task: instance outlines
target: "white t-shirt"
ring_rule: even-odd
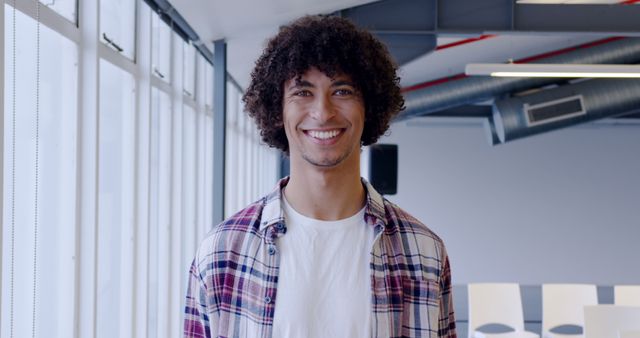
[[[283,197],[285,222],[287,227],[287,233],[276,240],[280,257],[280,262],[273,328],[273,338],[326,337],[371,337],[371,300],[370,253],[374,237],[374,230],[364,222],[364,208],[351,217],[336,221],[322,221],[309,218],[295,211]]]

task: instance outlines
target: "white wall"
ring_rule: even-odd
[[[600,122],[536,136],[493,147],[487,144],[484,130],[479,122],[463,124],[434,122],[433,118],[423,118],[392,125],[389,135],[381,139],[380,143],[397,143],[399,147],[399,170],[398,195],[388,197],[422,221],[444,239],[451,257],[454,285],[475,282],[506,281],[524,284],[538,284],[552,282],[585,282],[607,285],[622,283],[640,284],[640,150],[640,123],[613,125]]]

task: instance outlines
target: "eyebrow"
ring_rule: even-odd
[[[297,88],[304,88],[309,87],[313,88],[314,86],[313,84],[307,81],[303,80],[294,80],[294,83],[287,89],[290,90]]]
[[[333,87],[347,85],[355,88],[356,87],[354,83],[350,81],[346,80],[340,80],[333,82],[331,86]]]
[[[316,87],[310,82],[305,80],[296,80],[293,85],[292,85],[287,89],[290,90],[298,88],[312,88]],[[355,84],[353,82],[346,80],[337,80],[331,84],[331,87],[337,87],[345,85],[347,85],[355,88]]]

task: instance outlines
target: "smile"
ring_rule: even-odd
[[[305,131],[306,134],[316,139],[323,140],[328,140],[336,137],[340,134],[342,133],[342,129],[333,129],[331,130],[309,130]]]

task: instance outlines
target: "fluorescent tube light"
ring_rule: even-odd
[[[640,65],[612,64],[467,64],[465,70],[465,75],[479,75],[501,77],[556,77],[579,78],[640,78]]]

